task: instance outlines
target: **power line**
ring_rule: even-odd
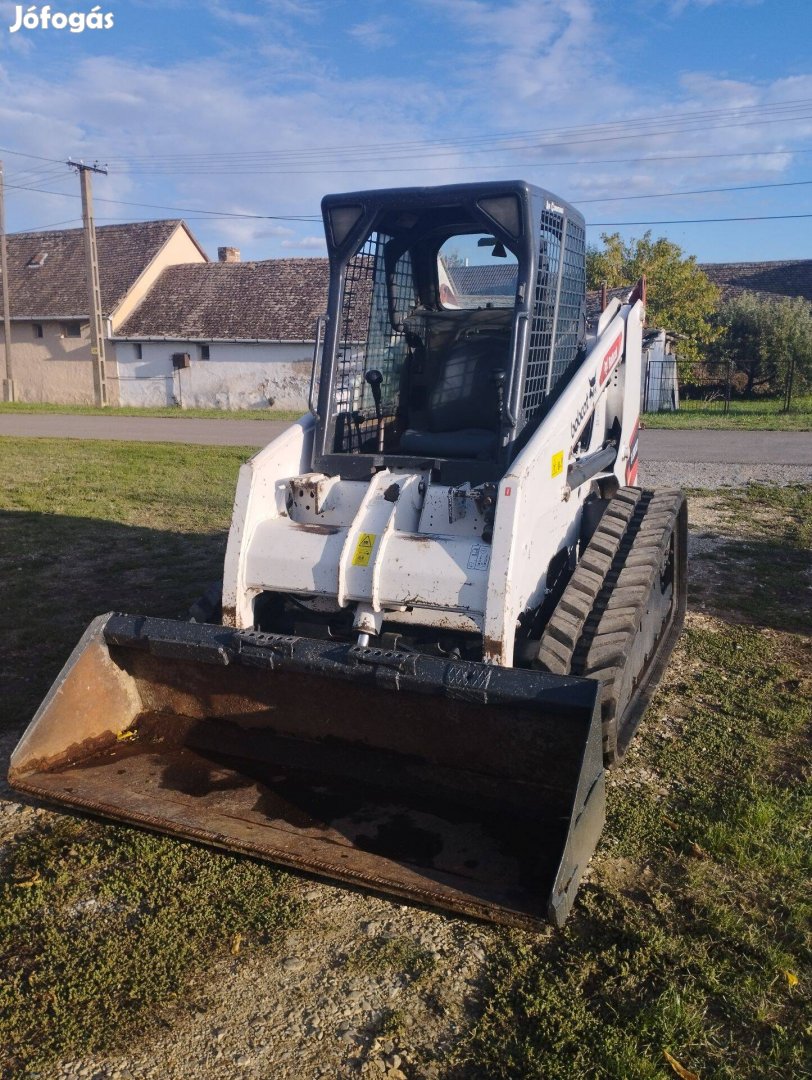
[[[30,233],[42,231],[46,231],[50,229],[57,228],[58,226],[70,224],[76,222],[81,222],[81,217],[73,217],[75,218],[67,219],[46,225],[34,226],[19,230],[20,233]]]
[[[694,219],[682,219],[647,221],[601,222],[588,222],[589,227],[617,227],[633,225],[668,225],[729,222],[800,219],[805,218],[812,218],[812,213],[805,213],[801,214],[769,215]]]
[[[585,204],[658,198],[694,196],[698,195],[805,186],[812,184],[812,180],[782,182],[665,192],[617,196],[608,196],[574,200],[578,205]],[[106,198],[96,198],[95,201],[110,204],[162,210],[198,215],[213,218],[226,219],[295,221],[304,222],[322,220],[318,215],[266,215],[172,206]],[[79,198],[73,193],[55,192],[23,185],[6,185],[14,188],[69,198]]]
[[[320,215],[265,215],[209,210],[199,208],[177,207],[163,205],[96,197],[95,202],[163,210],[184,213],[200,214],[223,218],[258,220],[302,221],[300,222],[321,221]],[[7,187],[73,199],[81,197],[73,193],[65,192],[56,192],[24,185],[7,185]]]
[[[52,180],[64,173],[65,165],[59,167],[55,166],[50,166],[43,171],[42,167],[37,167],[14,174],[7,178],[8,180],[16,185],[23,183],[27,184],[38,183]]]
[[[182,171],[184,175],[309,175],[330,172],[350,173],[382,171],[381,162],[407,160],[409,171],[420,171],[429,167],[414,164],[415,155],[422,159],[448,156],[448,150],[416,153],[401,149],[400,152],[378,153],[357,158],[346,154],[305,160],[305,164],[318,166],[314,168],[288,167],[297,165],[295,159],[281,162],[285,167],[279,167],[271,162],[250,162],[240,166],[238,156],[232,155],[231,161],[215,167],[210,163],[151,164],[142,168],[130,166],[127,170],[130,175],[172,175]],[[694,133],[772,123],[812,119],[811,112],[797,117],[725,124],[707,124],[700,127],[677,127],[633,134],[625,134],[584,139],[578,138],[562,139],[556,142],[537,142],[523,147],[501,147],[502,151],[541,150],[606,142],[613,142],[653,138],[673,134]],[[466,154],[494,154],[494,147],[472,148],[467,149]],[[369,161],[370,167],[362,168],[340,165],[342,158],[354,164]],[[511,167],[520,167],[525,163],[517,161]],[[458,170],[462,166],[448,166]]]
[[[47,157],[13,150],[4,147],[0,147],[0,153],[8,154],[28,158],[35,160],[51,162],[60,164],[64,164],[63,159]]]
[[[416,152],[442,148],[445,155],[449,148],[460,150],[467,148],[473,153],[493,153],[496,144],[532,140],[531,145],[498,147],[510,151],[539,148],[538,140],[553,136],[569,145],[573,142],[612,141],[616,139],[652,137],[687,130],[703,130],[766,123],[779,123],[812,118],[809,114],[793,115],[777,115],[809,108],[812,99],[803,98],[744,107],[686,111],[599,124],[504,133],[495,133],[446,139],[388,143],[345,144],[339,146],[233,153],[146,155],[123,157],[107,157],[109,161],[131,166],[147,162],[151,171],[183,162],[186,170],[192,169],[212,171],[212,166],[220,161],[226,162],[230,173],[238,162],[259,166],[299,162],[315,164],[329,160],[336,155],[341,158],[374,153],[379,161],[381,153],[391,150],[384,158],[413,157]],[[3,148],[1,152],[62,167],[65,160]],[[692,123],[700,120],[706,121],[700,129],[673,128],[674,123]],[[747,120],[731,123],[717,123],[724,118],[746,116]],[[599,132],[608,133],[597,139],[582,139],[577,137]],[[558,143],[542,142],[541,147],[554,148]],[[650,130],[640,132],[630,130],[639,126]],[[759,114],[767,114],[763,120],[756,119]],[[474,148],[484,143],[482,150]]]
[[[587,199],[580,198],[576,200],[578,204],[596,203],[637,200],[644,199],[688,196],[706,194],[769,189],[811,185],[812,180],[803,180],[799,181],[766,183],[762,184],[744,185],[716,188],[697,189],[662,193],[641,194]]]
[[[343,156],[357,152],[378,154],[389,149],[410,154],[425,149],[454,147],[458,150],[486,142],[488,150],[492,150],[497,142],[524,140],[533,140],[552,135],[559,138],[597,132],[626,132],[632,127],[671,124],[675,122],[737,117],[749,113],[765,113],[780,110],[806,108],[812,106],[812,99],[806,98],[764,105],[681,112],[659,117],[646,117],[563,128],[548,128],[508,133],[491,133],[474,136],[430,140],[386,142],[295,148],[277,151],[225,152],[211,152],[192,154],[153,154],[122,157],[107,157],[108,161],[123,164],[146,162],[152,167],[160,163],[196,163],[203,165],[218,161],[226,161],[231,165],[235,160],[256,161],[260,160],[284,162],[292,159],[313,158],[322,159],[327,155],[337,154]]]

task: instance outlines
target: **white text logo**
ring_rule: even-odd
[[[15,9],[15,21],[9,28],[10,33],[15,33],[22,29],[27,30],[45,29],[68,30],[72,33],[83,33],[86,29],[93,30],[111,29],[114,24],[114,14],[104,13],[100,6],[93,7],[90,12],[76,12],[66,13],[52,10],[51,5],[44,5],[39,9],[35,4],[27,8],[18,4]]]

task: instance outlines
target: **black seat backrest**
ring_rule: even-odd
[[[431,381],[428,398],[428,430],[435,432],[447,432],[473,428],[494,430],[498,425],[498,397],[494,371],[501,369],[507,373],[509,344],[506,338],[482,335],[460,340],[434,357],[436,365],[430,375]]]

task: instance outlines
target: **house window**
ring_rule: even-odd
[[[134,349],[135,359],[139,360],[143,359],[143,348],[140,343],[136,343],[133,347]]]
[[[33,331],[33,335],[35,339],[39,339],[43,338],[44,334],[43,327],[41,323],[33,323],[32,326]]]
[[[210,346],[207,344],[202,344],[199,346],[200,360],[210,360]]]
[[[61,324],[61,333],[63,337],[70,338],[81,338],[81,323],[78,321],[72,321]]]

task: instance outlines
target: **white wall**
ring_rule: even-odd
[[[169,341],[140,343],[142,358],[138,360],[136,343],[119,341],[116,346],[120,405],[125,406],[160,406],[177,404],[183,407],[216,407],[226,409],[267,408],[306,410],[312,363],[313,344],[212,342],[209,346],[210,360],[201,360],[199,343]],[[185,352],[191,356],[191,367],[184,369],[173,369],[172,354]]]
[[[63,322],[56,320],[38,320],[36,324],[42,328],[42,337],[36,337],[34,331],[35,322],[15,319],[11,323],[12,344],[11,355],[11,368],[16,400],[20,402],[95,405],[95,396],[89,322],[81,319],[81,337],[64,337]],[[115,373],[115,350],[108,340],[106,346],[106,372],[108,383],[108,402],[116,406],[118,383],[111,378]],[[4,346],[0,339],[0,371],[5,372]]]

